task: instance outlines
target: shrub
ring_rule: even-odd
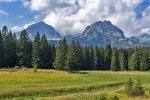
[[[37,67],[36,64],[33,68],[33,72],[37,72]]]
[[[119,100],[119,98],[116,94],[111,100]]]
[[[103,93],[99,100],[106,100],[106,95],[104,94]]]
[[[126,84],[125,91],[126,89],[126,94],[129,96],[135,96],[133,97],[138,96],[143,96],[145,93],[142,86],[141,87],[141,83],[140,76],[136,81],[135,85],[133,87],[133,82],[130,77]]]
[[[142,86],[141,85],[141,81],[140,76],[136,81],[133,91],[133,95],[136,96],[141,96],[145,94],[145,93]]]
[[[18,66],[15,66],[15,69],[18,69]]]
[[[127,96],[132,96],[133,90],[133,82],[130,77],[128,81],[127,81],[125,89]]]

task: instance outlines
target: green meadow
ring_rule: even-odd
[[[101,98],[105,96],[107,100],[111,100],[112,98],[116,96],[121,100],[149,100],[150,98],[150,72],[131,72],[126,71],[122,72],[104,71],[81,71],[78,73],[69,73],[64,71],[48,70],[38,69],[37,72],[33,72],[33,69],[29,69],[24,68],[20,69],[0,69],[0,100],[105,100]],[[145,95],[141,97],[128,97],[125,92],[125,85],[129,78],[131,78],[135,83],[137,78],[138,78],[140,77],[142,84],[143,88],[144,86]]]

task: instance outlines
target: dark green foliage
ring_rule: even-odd
[[[50,44],[49,43],[50,51],[50,56],[51,54],[50,61],[50,68],[54,68],[53,63],[55,60],[56,54],[55,56],[56,52],[56,49],[54,43]]]
[[[94,64],[93,69],[96,70],[100,68],[100,53],[98,48],[97,45],[96,45],[94,49]]]
[[[10,31],[6,37],[5,40],[5,67],[14,67],[15,65],[14,66],[15,63],[16,55],[16,51],[15,48],[16,50],[15,43],[14,41],[16,40],[14,40],[12,32]]]
[[[40,68],[39,64],[40,62],[40,44],[41,42],[39,33],[37,31],[37,33],[33,41],[32,50],[32,66],[37,66],[35,67]]]
[[[69,72],[73,73],[71,72],[77,72],[81,69],[82,61],[82,56],[83,58],[82,53],[82,48],[78,41],[75,43],[74,39],[71,44],[69,46],[67,55],[66,64],[66,68]]]
[[[132,70],[139,71],[140,70],[140,66],[141,54],[141,48],[140,47],[136,47],[134,52],[131,57],[129,61],[129,69]]]
[[[4,48],[2,36],[1,31],[0,32],[0,68],[3,68],[4,66]]]
[[[89,59],[88,62],[89,60],[88,66],[89,70],[94,70],[94,53],[92,45],[91,44],[88,48],[89,52]]]
[[[44,34],[41,38],[38,32],[37,33],[33,41],[30,40],[28,35],[25,30],[22,31],[18,40],[16,39],[15,32],[13,35],[11,31],[9,33],[7,27],[8,26],[4,26],[1,33],[1,30],[0,33],[0,68],[7,67],[21,66],[30,67],[35,66],[38,68],[43,68],[50,69],[54,68],[58,70],[71,70],[75,71],[84,70],[111,70],[118,71],[122,70],[123,71],[127,70],[140,71],[146,71],[150,70],[150,51],[150,47],[143,47],[137,46],[136,48],[120,49],[114,48],[113,51],[110,44],[106,46],[106,48],[95,46],[94,49],[92,45],[88,46],[86,46],[82,48],[78,40],[75,44],[75,40],[74,43],[69,45],[69,49],[65,38],[61,40],[57,48],[56,48],[54,44],[48,42],[46,37]]]
[[[142,71],[146,71],[149,70],[149,58],[148,51],[144,50],[146,51],[143,51],[142,55],[143,53],[143,55],[141,59],[140,68]]]
[[[111,58],[111,70],[115,71],[119,71],[120,69],[118,57],[118,52],[116,48],[113,48]]]
[[[98,70],[99,69],[100,70],[104,70],[104,63],[105,65],[104,58],[104,52],[105,52],[103,47],[101,47],[100,50],[100,58],[99,62],[100,61]]]
[[[45,35],[43,35],[41,39],[40,48],[40,60],[39,64],[40,68],[49,69],[51,66],[51,58],[50,49],[51,49],[48,43],[47,39]]]
[[[20,39],[18,41],[17,47],[18,45],[17,50],[18,48],[17,53],[19,66],[23,66],[30,67],[31,65],[30,66],[31,62],[31,57],[30,59],[31,54],[30,56],[31,50],[30,41],[28,35],[25,30],[23,30],[20,35]]]
[[[104,54],[104,70],[110,70],[111,60],[111,55],[112,51],[111,46],[110,44],[106,46]]]
[[[60,42],[57,48],[56,53],[56,57],[54,63],[54,68],[58,70],[65,70],[66,54],[67,56],[68,46],[65,38],[61,41]]]
[[[82,52],[83,50],[83,62],[82,69],[84,70],[88,70],[89,68],[89,53],[87,45],[85,48],[83,48]]]
[[[127,63],[125,56],[125,51],[121,48],[119,51],[119,64],[120,68],[122,71],[127,70],[127,66],[126,61]]]

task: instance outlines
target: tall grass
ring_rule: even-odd
[[[45,100],[53,99],[55,100],[63,98],[68,100],[72,98],[76,99],[76,100],[80,98],[85,98],[85,100],[91,100],[86,98],[88,98],[88,97],[92,99],[96,98],[100,98],[103,93],[106,94],[108,98],[112,98],[116,96],[120,98],[128,98],[125,94],[124,89],[125,84],[129,77],[133,79],[134,82],[139,75],[144,86],[146,86],[145,88],[149,93],[150,82],[149,78],[150,74],[149,72],[121,72],[101,71],[82,71],[79,73],[68,73],[63,71],[49,70],[45,70],[39,69],[38,72],[34,73],[32,69],[25,69],[27,70],[21,69],[13,69],[12,68],[13,72],[12,73],[8,72],[12,69],[5,69],[0,69],[0,90],[1,94],[0,95],[0,99],[11,99],[15,100],[22,99],[26,100],[27,98],[32,99],[30,98],[37,99],[41,99],[45,98]]]

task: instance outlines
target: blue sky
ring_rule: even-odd
[[[9,30],[16,32],[25,28],[32,24],[37,23],[35,22],[43,21],[48,24],[54,27],[62,36],[69,35],[74,35],[81,34],[85,27],[97,21],[109,20],[110,21],[115,25],[120,28],[124,31],[125,36],[129,37],[132,36],[137,36],[146,33],[150,34],[150,0],[0,0],[0,28],[1,28],[5,25],[7,26]]]

